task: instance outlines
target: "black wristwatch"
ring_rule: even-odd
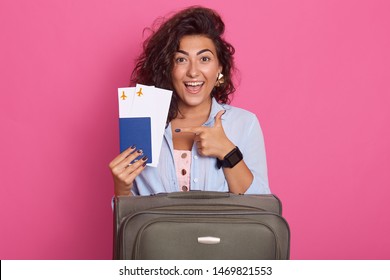
[[[222,167],[232,168],[233,167],[240,162],[243,158],[243,156],[241,152],[237,146],[225,156],[223,160],[219,160],[217,157],[217,166],[219,170]]]

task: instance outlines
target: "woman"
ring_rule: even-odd
[[[142,157],[142,151],[134,147],[130,147],[114,159],[109,165],[114,179],[115,195],[147,195],[164,192],[198,190],[230,192],[238,194],[247,193],[269,193],[264,143],[260,126],[255,115],[247,111],[227,105],[230,101],[229,97],[235,90],[232,80],[234,48],[222,38],[225,26],[219,15],[213,10],[201,7],[190,7],[178,13],[162,24],[144,43],[144,49],[132,74],[132,82],[173,90],[173,94],[161,151],[159,163],[157,168],[146,166],[147,157]],[[130,165],[135,158],[141,159]]]

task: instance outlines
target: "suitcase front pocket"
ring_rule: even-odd
[[[134,232],[131,223],[127,223],[125,232],[129,234],[137,234],[131,255],[126,258],[141,259],[256,259],[280,259],[281,254],[277,235],[274,230],[267,221],[279,217],[275,215],[249,215],[250,219],[247,215],[228,216],[186,215],[172,215],[158,216],[151,215],[150,219],[139,228],[138,232]],[[124,250],[128,252],[128,247],[124,244]]]

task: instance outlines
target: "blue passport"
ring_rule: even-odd
[[[119,118],[120,145],[120,152],[122,152],[130,146],[135,145],[137,150],[143,150],[143,155],[148,157],[147,164],[152,162],[151,125],[151,117],[143,117],[135,118],[131,118]]]

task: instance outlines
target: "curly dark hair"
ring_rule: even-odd
[[[235,50],[233,46],[222,38],[225,30],[225,25],[220,16],[217,12],[211,9],[198,6],[192,6],[177,13],[168,19],[163,19],[155,22],[155,31],[151,30],[152,34],[143,42],[143,51],[136,61],[136,65],[131,75],[131,85],[138,83],[148,85],[152,85],[162,88],[172,90],[173,93],[168,116],[167,123],[178,116],[178,97],[172,83],[172,72],[175,52],[179,49],[180,39],[186,35],[203,35],[210,39],[214,42],[219,62],[222,66],[222,73],[224,76],[224,82],[221,86],[213,88],[212,95],[219,103],[230,103],[231,100],[230,95],[235,92],[235,88],[232,79],[232,74],[234,70],[234,64],[233,57]]]

